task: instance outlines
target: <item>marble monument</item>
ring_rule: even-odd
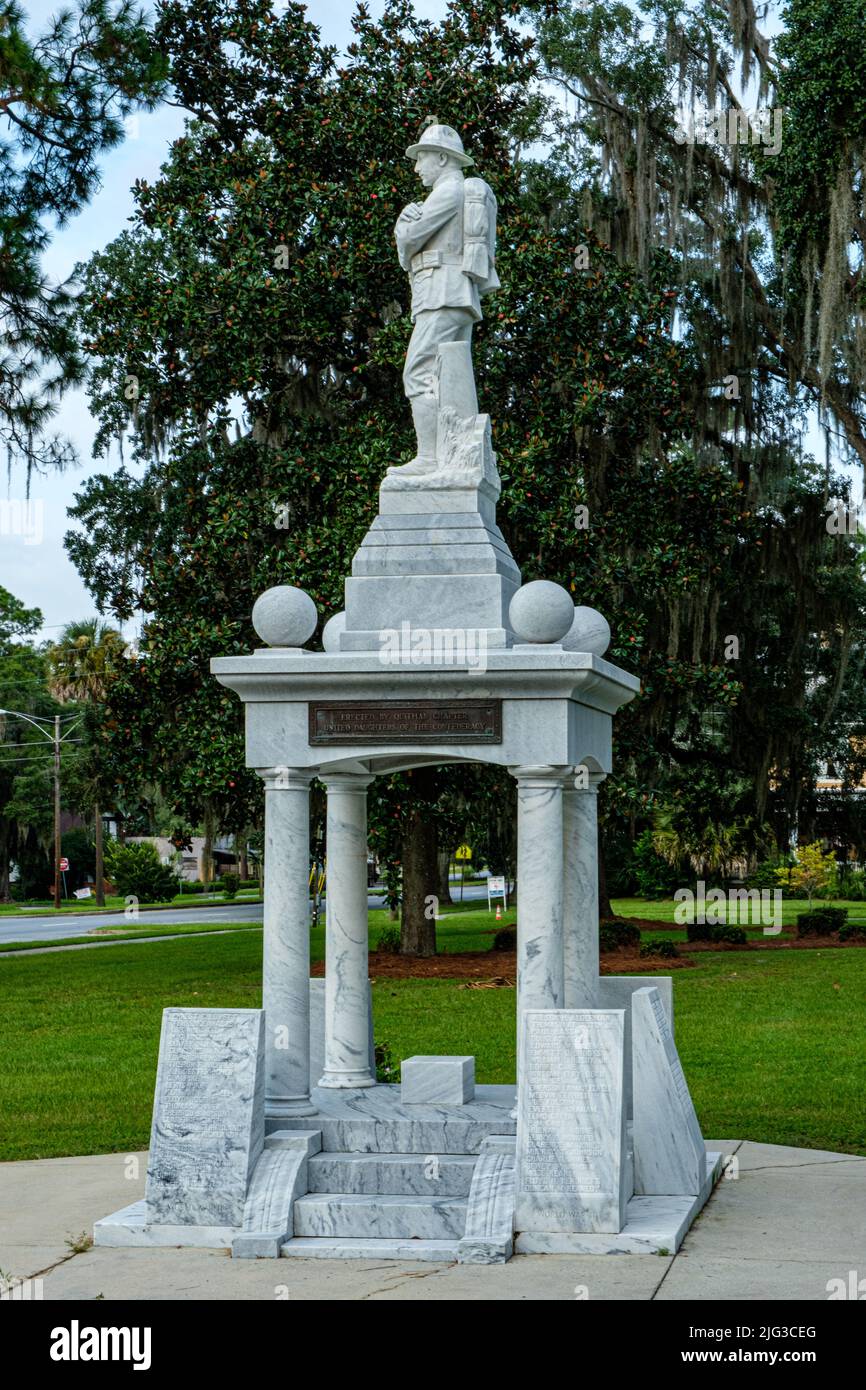
[[[354,557],[341,611],[319,615],[309,594],[279,584],[256,599],[252,621],[262,646],[245,655],[214,659],[211,671],[245,706],[247,762],[265,785],[265,869],[262,1009],[257,1032],[249,1011],[212,1011],[221,1060],[188,1113],[158,1085],[149,1199],[96,1224],[98,1244],[217,1244],[243,1257],[502,1261],[516,1251],[673,1252],[713,1186],[721,1160],[704,1149],[672,1040],[670,980],[600,977],[598,954],[597,793],[611,766],[612,717],[639,691],[639,680],[605,658],[611,635],[605,618],[544,578],[525,583],[495,516],[501,488],[489,415],[480,410],[470,343],[486,297],[496,293],[496,200],[454,127],[433,118],[407,153],[427,193],[396,217],[396,252],[409,278],[409,341],[403,380],[415,430],[415,457],[393,463],[380,485],[377,514]],[[447,764],[494,764],[515,778],[518,849],[516,1010],[517,1073],[511,1085],[474,1085],[474,1057],[407,1058],[401,1085],[377,1082],[372,1037],[366,862],[368,788],[375,778],[407,769]],[[314,778],[326,789],[327,864],[324,982],[310,982],[310,787]],[[206,1180],[177,1161],[182,1114],[188,1115],[182,1153],[208,1155]],[[178,1061],[160,1057],[160,1076],[178,1075]],[[322,621],[321,648],[309,645]],[[262,1043],[253,1070],[253,1035]]]

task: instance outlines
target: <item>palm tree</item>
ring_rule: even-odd
[[[48,652],[49,688],[53,696],[62,703],[96,704],[104,700],[108,679],[124,655],[126,643],[120,632],[97,618],[90,618],[67,624],[57,641]],[[95,872],[97,905],[104,906],[103,869],[103,840],[101,808],[97,799],[94,806],[95,851],[96,855]]]

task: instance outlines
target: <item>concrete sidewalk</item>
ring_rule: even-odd
[[[733,1156],[732,1176],[722,1180],[676,1256],[517,1256],[504,1266],[442,1265],[416,1262],[289,1260],[233,1261],[227,1253],[196,1250],[89,1249],[77,1254],[66,1243],[91,1234],[93,1221],[144,1195],[146,1155],[107,1155],[0,1164],[0,1271],[8,1278],[40,1277],[45,1300],[293,1299],[298,1300],[611,1300],[827,1300],[829,1280],[866,1276],[866,1158],[747,1142],[713,1140],[707,1146]]]

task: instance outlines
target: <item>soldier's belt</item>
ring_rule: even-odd
[[[412,273],[426,269],[439,267],[443,265],[449,265],[462,266],[463,262],[462,254],[447,253],[440,250],[421,251],[412,257],[410,263],[410,269]]]

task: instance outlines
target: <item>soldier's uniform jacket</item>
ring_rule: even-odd
[[[444,308],[468,308],[476,320],[483,318],[478,285],[463,269],[464,229],[464,177],[456,170],[454,176],[440,178],[424,202],[420,217],[413,219],[402,212],[394,229],[400,264],[409,274],[411,282],[411,313],[413,320],[419,312]]]

